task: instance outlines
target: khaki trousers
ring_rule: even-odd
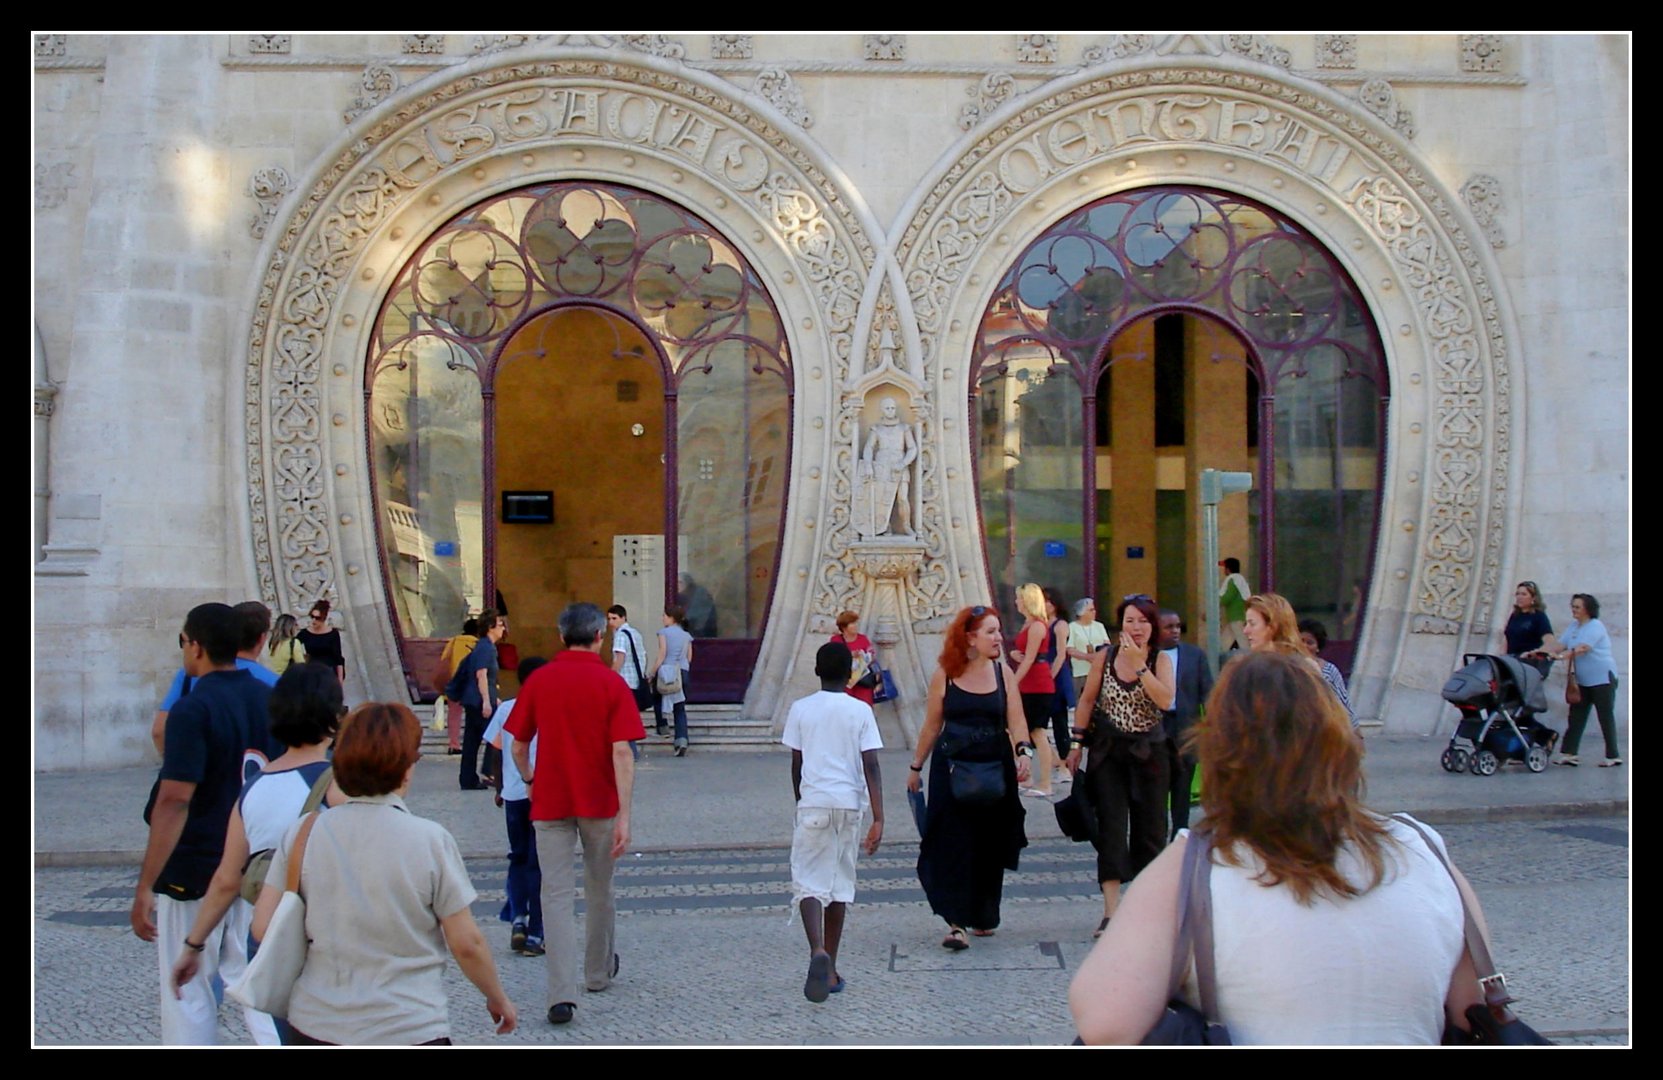
[[[612,884],[614,861],[611,853],[615,819],[569,818],[534,822],[539,863],[542,870],[541,895],[550,1005],[578,1002],[577,944],[575,902],[575,860],[581,838],[584,871],[585,945],[583,956],[583,987],[592,992],[605,990],[610,986],[615,943],[615,914]]]

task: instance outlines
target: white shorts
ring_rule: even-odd
[[[854,900],[855,872],[863,812],[856,810],[797,807],[791,856],[794,905],[807,897],[817,898],[822,904]]]

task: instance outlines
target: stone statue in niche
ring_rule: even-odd
[[[857,533],[864,539],[892,536],[913,537],[910,502],[911,472],[918,455],[918,444],[911,425],[900,416],[899,405],[894,397],[886,396],[881,401],[881,418],[872,424],[856,467],[855,503],[852,516]]]

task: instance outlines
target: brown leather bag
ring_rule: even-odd
[[[1567,682],[1565,694],[1565,700],[1568,705],[1576,705],[1582,701],[1582,695],[1580,687],[1575,678],[1575,660],[1574,655],[1569,658],[1567,670]]]

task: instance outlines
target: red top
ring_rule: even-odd
[[[1019,693],[1044,694],[1055,693],[1056,687],[1049,661],[1045,658],[1048,652],[1050,629],[1041,624],[1030,621],[1016,637],[1016,650],[1025,654],[1033,648],[1028,639],[1032,636],[1039,652],[1028,672],[1018,684]]]
[[[519,741],[539,736],[532,773],[530,817],[533,821],[573,818],[611,818],[617,816],[620,806],[613,764],[613,744],[646,737],[631,691],[621,677],[596,654],[580,648],[562,651],[525,681],[505,728]]]
[[[873,645],[864,634],[857,634],[853,641],[847,641],[841,631],[831,635],[830,641],[845,644],[851,652],[862,651],[866,652],[869,658],[876,656]],[[875,705],[875,687],[848,686],[847,693],[869,705]]]

